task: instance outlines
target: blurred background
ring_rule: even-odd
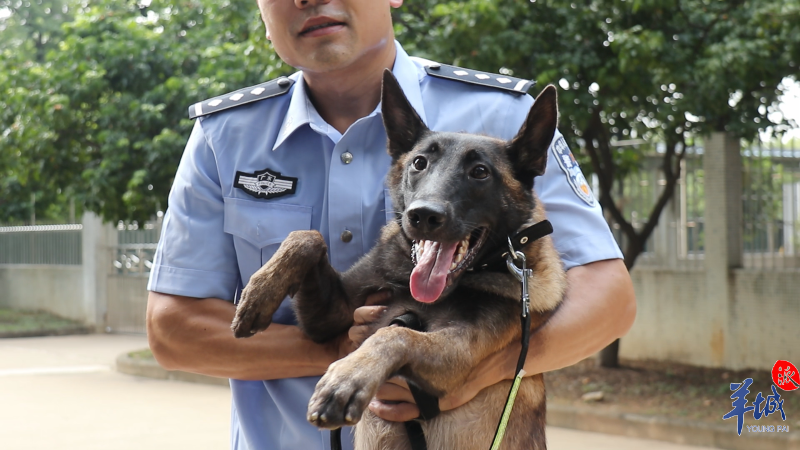
[[[720,418],[731,409],[730,384],[754,377],[753,392],[770,393],[770,370],[778,359],[800,364],[797,327],[800,303],[800,0],[468,0],[456,1],[410,0],[393,12],[396,35],[409,54],[464,67],[537,80],[532,96],[548,83],[559,86],[560,125],[626,257],[637,293],[638,317],[630,333],[592,360],[548,374],[548,421],[552,425],[732,449],[800,448],[800,436],[735,436],[735,425]],[[294,72],[271,49],[254,0],[0,0],[0,338],[93,332],[94,335],[0,340],[0,395],[14,408],[0,408],[0,439],[9,448],[225,448],[229,395],[226,387],[175,385],[164,379],[220,384],[194,375],[163,371],[145,348],[146,287],[171,184],[191,127],[186,107],[201,100]],[[651,441],[623,444],[588,435],[579,444],[549,430],[553,448],[661,448]],[[747,419],[749,424],[800,425],[800,394],[782,391],[788,422]]]
[[[396,36],[410,54],[470,68],[537,80],[532,95],[548,82],[559,86],[562,130],[588,178],[632,270],[639,301],[639,316],[630,335],[606,353],[603,365],[615,366],[617,357],[660,360],[715,367],[768,369],[776,359],[800,359],[795,340],[800,307],[800,43],[800,1],[610,0],[439,1],[415,0],[394,11]],[[272,51],[253,0],[124,1],[120,0],[0,0],[0,307],[16,310],[44,310],[104,332],[144,333],[145,288],[171,183],[192,124],[185,113],[194,102],[293,72]]]

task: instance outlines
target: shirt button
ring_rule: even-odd
[[[349,164],[351,163],[353,159],[353,155],[349,151],[345,151],[347,152],[342,153],[340,159],[341,157],[341,161],[345,164]]]
[[[342,232],[340,237],[341,241],[345,243],[349,243],[352,239],[353,238],[353,234],[350,230],[346,230]]]

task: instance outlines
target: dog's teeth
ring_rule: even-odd
[[[353,418],[351,414],[349,413],[348,413],[345,418],[345,421],[349,423],[351,423],[353,422]]]
[[[460,263],[463,259],[463,254],[459,254],[455,256],[454,262],[455,264]]]
[[[457,262],[453,261],[450,267],[450,269],[451,271],[455,269],[457,265]]]
[[[309,416],[310,421],[316,421],[318,419],[319,415],[316,411]]]

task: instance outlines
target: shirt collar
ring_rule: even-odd
[[[293,133],[299,128],[307,124],[315,131],[328,135],[339,133],[323,120],[311,102],[307,94],[307,89],[301,72],[298,72],[289,77],[295,80],[288,109],[286,113],[272,150],[274,151]],[[410,58],[399,43],[395,40],[396,52],[396,57],[392,71],[399,83],[410,103],[418,113],[423,122],[427,122],[421,96],[420,82],[424,74]],[[380,114],[380,103],[370,116]]]
[[[292,90],[289,106],[284,118],[275,143],[272,150],[276,150],[283,142],[287,138],[296,130],[302,126],[312,122],[312,110],[314,116],[319,117],[319,120],[324,123],[321,119],[310,101],[307,94],[304,80],[302,76],[302,72],[297,72],[289,77],[296,81]]]

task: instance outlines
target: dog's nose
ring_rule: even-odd
[[[414,201],[409,207],[407,214],[410,224],[421,231],[434,231],[440,228],[445,224],[446,218],[446,212],[444,206],[422,201]]]

